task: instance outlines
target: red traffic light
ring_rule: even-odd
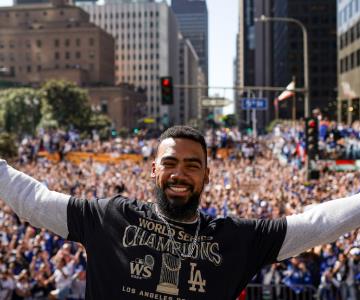
[[[162,86],[166,87],[170,86],[170,80],[168,78],[164,78],[162,81]]]
[[[317,125],[316,124],[315,120],[309,120],[308,122],[308,126],[311,128],[313,128]]]

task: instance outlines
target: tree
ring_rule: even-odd
[[[106,115],[101,113],[99,113],[93,112],[91,116],[90,121],[88,125],[88,131],[96,130],[99,135],[101,139],[108,139],[110,136],[110,130],[112,123],[111,119]]]
[[[236,126],[236,116],[233,114],[228,114],[224,116],[223,116],[222,120],[226,128],[227,126],[228,128]]]
[[[0,92],[0,127],[4,129],[6,132],[15,134],[16,136],[21,137],[27,134],[34,135],[37,126],[41,118],[41,111],[40,113],[41,105],[37,91],[31,88],[10,88],[12,89],[7,89]]]
[[[50,124],[67,129],[73,127],[80,130],[87,129],[92,114],[87,92],[83,89],[79,87],[74,83],[63,80],[49,80],[43,84],[40,90],[42,101],[42,116],[41,125],[45,127]]]
[[[5,132],[1,132],[3,133],[0,133],[0,154],[2,158],[11,158],[16,156],[17,154],[17,147],[15,139],[13,135]]]

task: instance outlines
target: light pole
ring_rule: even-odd
[[[308,53],[308,37],[306,28],[304,24],[298,20],[293,18],[283,17],[268,17],[262,14],[260,18],[255,18],[255,22],[278,22],[276,21],[283,22],[294,23],[298,25],[301,28],[303,36],[303,40],[304,70],[304,115],[306,119],[310,116],[309,95],[309,76]]]

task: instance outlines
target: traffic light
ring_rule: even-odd
[[[311,117],[306,119],[305,132],[305,148],[309,159],[315,159],[318,154],[318,122],[317,118],[313,117]]]
[[[162,77],[160,78],[161,92],[161,104],[164,105],[173,105],[174,101],[173,100],[173,88],[172,77],[168,76],[166,77]]]
[[[111,129],[111,134],[112,138],[115,138],[117,135],[117,130],[114,128]]]

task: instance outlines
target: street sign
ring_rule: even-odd
[[[245,110],[267,110],[268,108],[268,99],[266,98],[243,98],[241,99],[242,103],[242,109]]]
[[[229,99],[217,97],[211,97],[213,98],[208,98],[202,99],[202,106],[205,107],[223,107],[228,105],[232,103],[231,102]]]
[[[144,118],[142,119],[143,123],[147,124],[151,124],[155,123],[155,119],[153,118],[147,117],[149,118]]]

